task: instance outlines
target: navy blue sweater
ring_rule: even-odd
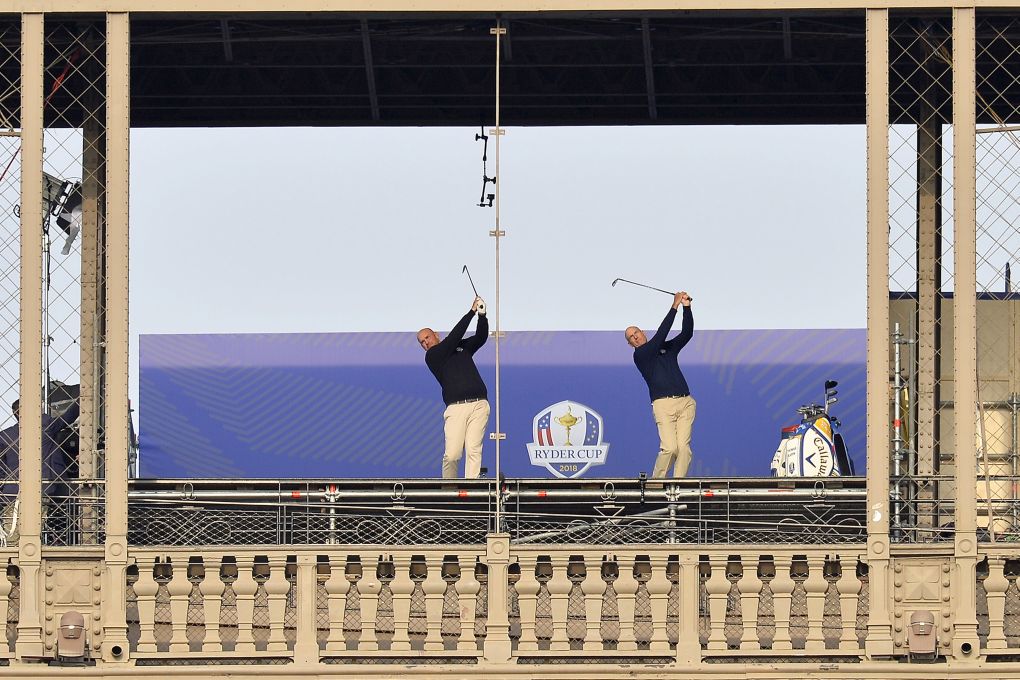
[[[635,348],[633,357],[636,365],[648,385],[651,401],[668,396],[689,396],[690,390],[685,378],[678,365],[678,353],[691,340],[694,330],[694,321],[690,307],[683,307],[682,327],[680,333],[668,342],[666,338],[674,322],[677,310],[671,307],[657,331],[643,346]]]
[[[475,312],[469,311],[456,325],[445,339],[427,351],[425,355],[426,364],[442,387],[443,400],[448,405],[456,402],[473,399],[487,399],[486,387],[473,361],[473,354],[486,343],[488,332],[488,321],[484,314],[479,315],[475,335],[467,339],[463,337]]]

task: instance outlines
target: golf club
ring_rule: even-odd
[[[623,282],[661,292],[671,296],[675,296],[675,292],[672,292],[659,288],[640,283],[622,278],[617,278],[612,281],[611,286],[615,287],[618,282]],[[690,297],[691,301],[693,302],[693,297]]]
[[[467,265],[464,265],[462,271],[464,273],[467,275],[468,279],[476,298],[481,299],[476,288]],[[485,304],[483,300],[479,305],[477,311],[481,314],[485,314]]]
[[[474,283],[467,265],[464,265],[461,273],[465,273],[467,275],[470,284],[476,297],[480,297]]]

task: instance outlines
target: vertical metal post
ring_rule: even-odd
[[[26,12],[22,17],[21,46],[21,152],[22,158],[20,232],[21,243],[20,302],[20,355],[19,464],[20,524],[19,561],[21,592],[16,654],[18,658],[41,656],[43,652],[42,623],[39,607],[42,597],[41,583],[42,451],[43,375],[42,292],[43,216],[42,193],[43,135],[44,14]]]
[[[942,117],[937,105],[941,102],[924,99],[920,102],[921,113],[917,128],[917,161],[916,165],[917,207],[917,355],[917,390],[914,396],[917,404],[917,474],[923,478],[937,475],[939,468],[939,439],[940,423],[939,412],[941,367],[942,223],[941,217],[942,169]],[[939,523],[936,484],[923,484],[915,491],[919,502],[918,524],[923,528]],[[922,72],[928,84],[934,77],[927,66],[935,59],[930,43],[922,41],[926,62]],[[931,93],[938,92],[937,88],[929,85],[927,91]]]
[[[867,358],[866,370],[867,390],[867,467],[868,541],[867,560],[872,594],[869,611],[866,651],[869,656],[892,654],[891,623],[888,598],[889,588],[889,466],[890,443],[888,374],[889,306],[888,284],[889,272],[889,226],[888,179],[889,91],[888,10],[869,8],[866,12],[866,128],[867,150]]]
[[[906,448],[902,424],[904,415],[901,406],[903,387],[901,352],[905,341],[898,322],[896,322],[892,336],[894,357],[893,378],[894,383],[893,392],[893,434],[892,438],[893,450],[893,475],[894,481],[891,491],[893,504],[891,522],[897,535],[901,535],[902,515],[902,483],[901,478]]]
[[[976,565],[977,561],[976,516],[976,412],[977,390],[976,329],[976,64],[975,8],[953,9],[953,61],[954,225],[955,250],[954,273],[954,334],[955,498],[955,557],[957,578],[953,579],[954,626],[953,653],[957,659],[976,658],[979,647],[976,613]]]
[[[99,424],[102,420],[101,399],[101,380],[103,360],[101,339],[103,326],[100,299],[103,289],[101,282],[102,224],[104,215],[105,167],[105,121],[100,119],[105,103],[98,97],[89,97],[83,104],[85,119],[83,123],[82,228],[81,272],[80,355],[79,475],[80,479],[94,479],[98,473],[98,440]],[[82,502],[81,528],[84,545],[98,545],[99,519],[96,506],[98,488],[94,485],[76,490]],[[96,60],[88,60],[88,65],[96,67]]]
[[[104,630],[103,658],[107,661],[126,661],[128,656],[125,584],[127,562],[127,482],[129,437],[128,418],[128,263],[129,259],[128,226],[130,92],[129,88],[130,32],[129,15],[123,12],[107,13],[107,47],[106,58],[107,80],[107,240],[107,335],[106,339],[107,379],[105,384],[106,518],[105,562],[106,568],[103,586],[102,611]]]
[[[495,126],[492,133],[495,137],[495,151],[494,156],[495,174],[494,191],[495,195],[494,206],[494,228],[489,235],[495,238],[495,327],[494,332],[495,354],[495,388],[494,411],[495,431],[489,435],[495,442],[495,473],[496,481],[495,529],[496,533],[502,532],[502,507],[503,501],[501,483],[501,441],[506,437],[501,428],[501,402],[500,381],[501,377],[500,354],[501,327],[500,286],[500,242],[505,233],[501,228],[500,217],[501,191],[500,149],[501,137],[504,133],[500,124],[500,100],[501,36],[507,33],[498,20],[496,27],[490,29],[490,33],[496,37],[495,50]]]

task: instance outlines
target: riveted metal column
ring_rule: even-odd
[[[99,425],[103,420],[100,389],[103,371],[102,335],[104,327],[102,298],[104,288],[102,280],[103,224],[105,217],[105,119],[105,99],[90,95],[84,104],[83,143],[81,262],[80,362],[79,475],[82,479],[94,479],[99,473]],[[98,489],[94,486],[81,489],[79,493],[91,499],[82,506],[82,542],[87,545],[97,545],[99,541],[100,520],[95,503]],[[95,60],[88,60],[89,67],[99,67]]]
[[[954,619],[953,652],[956,659],[975,658],[979,647],[976,612],[976,573],[977,553],[976,526],[976,417],[977,385],[976,338],[976,99],[975,85],[976,53],[974,8],[959,8],[953,10],[953,83],[955,255],[954,268],[954,385],[955,451],[954,470],[956,494],[955,515],[955,574],[952,580]]]
[[[889,464],[890,446],[888,382],[889,302],[888,288],[889,272],[889,201],[888,197],[889,59],[888,10],[868,9],[866,16],[866,114],[867,164],[867,433],[868,564],[871,591],[866,648],[868,656],[892,654],[892,644],[889,608]]]
[[[106,346],[107,378],[105,385],[106,423],[106,509],[105,574],[102,613],[105,631],[103,658],[107,661],[126,661],[128,654],[125,585],[127,561],[127,521],[128,415],[128,260],[129,130],[129,89],[130,29],[128,13],[108,13],[107,18],[107,117],[107,286],[106,290],[107,328]]]
[[[19,469],[20,523],[19,563],[21,591],[16,657],[42,656],[43,650],[42,629],[39,605],[41,598],[41,459],[43,402],[42,381],[42,278],[43,221],[42,188],[43,132],[44,15],[40,13],[22,14],[21,128],[22,156],[21,192],[20,365]]]

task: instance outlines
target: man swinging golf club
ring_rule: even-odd
[[[692,298],[684,291],[674,294],[673,304],[653,337],[649,340],[642,330],[634,326],[628,327],[625,332],[628,343],[634,348],[634,362],[648,385],[654,417],[660,438],[660,449],[652,471],[652,478],[664,478],[672,464],[674,477],[686,477],[692,456],[690,441],[696,406],[685,378],[678,364],[678,354],[693,336],[694,322],[691,307]],[[666,339],[673,325],[677,311],[682,305],[683,311],[681,332],[671,340]]]
[[[488,334],[488,323],[483,300],[476,295],[470,309],[442,342],[432,328],[422,328],[417,335],[417,340],[425,351],[425,363],[442,387],[443,400],[447,406],[444,412],[445,449],[442,461],[442,478],[457,478],[459,461],[466,451],[464,478],[470,479],[479,477],[482,458],[482,441],[490,413],[486,387],[473,361],[473,355],[485,344]],[[479,313],[475,335],[464,340],[464,335],[475,312]]]

